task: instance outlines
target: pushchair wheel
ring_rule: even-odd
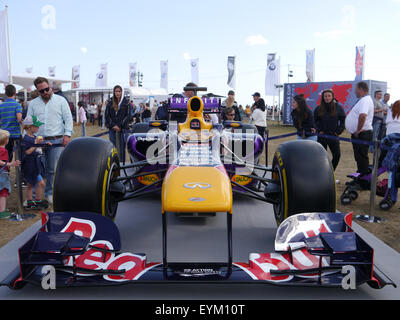
[[[351,196],[348,194],[343,194],[340,198],[341,202],[343,205],[347,205],[351,204],[352,200],[353,201]]]
[[[349,194],[348,194],[352,201],[355,201],[358,197],[358,192],[354,191],[350,191]]]

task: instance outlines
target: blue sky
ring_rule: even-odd
[[[144,73],[144,87],[160,87],[160,60],[169,60],[169,88],[171,92],[180,92],[185,83],[191,80],[188,57],[199,58],[200,74],[200,85],[208,87],[210,92],[226,94],[229,89],[227,85],[227,57],[233,55],[237,57],[237,101],[242,104],[252,103],[251,94],[257,91],[264,95],[267,54],[276,52],[281,59],[281,83],[287,82],[288,64],[295,73],[290,82],[305,82],[305,50],[316,48],[316,81],[349,81],[355,78],[354,62],[356,46],[366,45],[366,62],[365,79],[387,81],[393,101],[400,98],[400,80],[397,75],[400,71],[400,36],[399,32],[400,10],[400,0],[365,1],[359,0],[342,0],[330,1],[305,0],[301,1],[289,0],[274,1],[264,0],[213,0],[194,1],[80,0],[0,0],[0,10],[7,4],[9,9],[12,67],[14,73],[23,73],[27,67],[33,67],[33,73],[47,75],[49,66],[56,66],[56,77],[70,78],[72,67],[79,64],[81,68],[81,87],[94,87],[96,74],[103,63],[109,63],[108,86],[117,84],[128,85],[128,63],[137,62],[139,70]],[[45,28],[48,7],[54,9],[55,29]]]

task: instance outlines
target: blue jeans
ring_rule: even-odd
[[[81,122],[82,133],[82,137],[85,137],[86,135],[86,126],[85,128],[86,122],[82,123]]]
[[[151,123],[149,122],[153,119],[150,117],[148,118],[143,118],[143,123]]]
[[[122,132],[118,132],[118,133],[112,130],[110,131],[109,132],[109,138],[112,143],[117,149],[119,154],[120,162],[126,163],[125,162],[125,157],[126,159],[125,150],[125,134]],[[116,141],[117,134],[118,134],[119,140],[119,147],[117,146]]]
[[[372,141],[374,141],[382,138],[381,135],[381,128],[382,130],[383,121],[381,120],[376,120],[373,124],[373,137]],[[372,145],[369,146],[369,150],[372,154],[374,151],[374,146]]]
[[[65,147],[50,147],[48,148],[43,148],[44,157],[45,163],[45,174],[46,182],[45,193],[45,197],[53,196],[53,188],[55,172],[56,170],[58,161]],[[54,145],[63,144],[63,138],[52,140],[45,142],[49,142]]]
[[[318,141],[318,137],[315,135],[316,136],[311,136],[303,138],[300,136],[299,135],[297,139],[300,140],[307,140],[316,141],[316,142]]]

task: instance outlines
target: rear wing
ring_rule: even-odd
[[[187,113],[187,108],[188,102],[190,99],[184,97],[180,97],[174,98],[174,97],[169,99],[169,103],[168,112],[171,113]],[[210,114],[214,113],[217,114],[221,112],[221,100],[220,98],[212,97],[205,97],[201,98],[204,104],[203,114]]]

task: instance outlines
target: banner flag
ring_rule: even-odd
[[[315,80],[315,49],[311,50],[307,50],[306,53],[306,68],[307,82],[314,82]]]
[[[80,65],[79,65],[72,67],[72,80],[78,81],[72,83],[72,89],[75,89],[80,88]]]
[[[365,63],[365,46],[359,46],[357,47],[356,48],[356,55],[355,66],[356,76],[355,80],[357,81],[361,81],[364,79]]]
[[[197,85],[199,85],[199,58],[195,59],[191,59],[191,81]]]
[[[161,61],[160,64],[161,73],[160,88],[163,88],[167,90],[168,92],[168,60],[164,61]]]
[[[2,81],[8,83],[9,81],[9,70],[8,61],[7,44],[6,23],[6,11],[1,9],[0,14],[0,81]]]
[[[53,67],[49,67],[48,70],[49,77],[55,77],[55,72],[56,68],[55,66]]]
[[[268,54],[267,66],[266,77],[265,86],[265,90],[266,96],[279,96],[279,88],[275,87],[280,84],[280,59],[276,59],[276,55],[275,53],[273,54]]]
[[[108,65],[106,64],[101,64],[100,67],[100,71],[96,76],[96,80],[95,87],[98,88],[106,88],[107,86],[107,69]]]
[[[137,87],[137,63],[130,63],[129,66],[129,79],[130,87]]]
[[[228,83],[227,81],[228,86],[235,90],[236,88],[236,73],[235,56],[229,56],[228,59],[227,67],[228,69]]]

